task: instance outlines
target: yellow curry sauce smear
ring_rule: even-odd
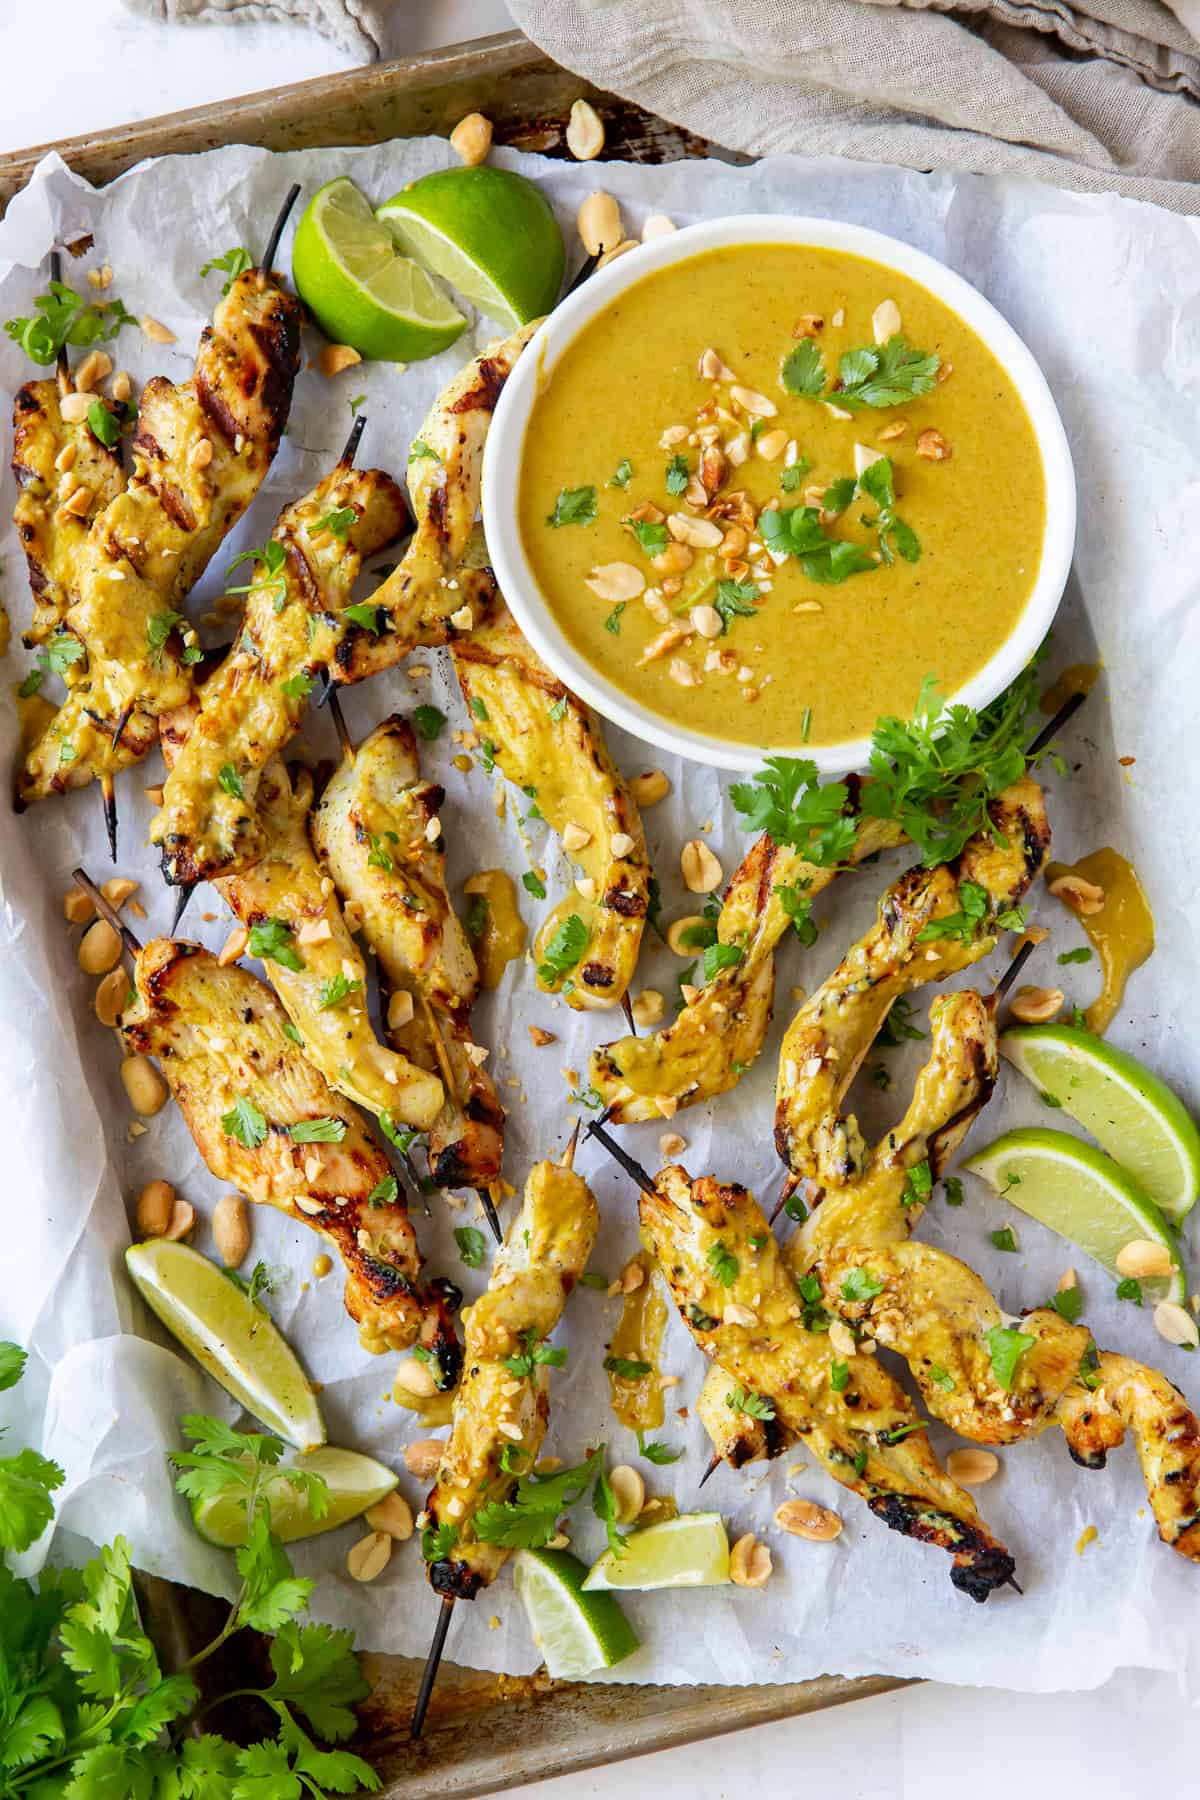
[[[514,884],[510,876],[502,869],[487,869],[472,875],[464,884],[464,893],[468,898],[468,919],[471,939],[479,967],[481,985],[485,991],[494,991],[499,985],[507,964],[523,954],[527,934],[526,927],[518,909]],[[479,909],[475,909],[474,902],[481,902]]]
[[[830,251],[764,244],[713,251],[651,274],[625,292],[568,345],[534,402],[523,447],[519,516],[524,546],[545,598],[577,650],[617,687],[662,715],[718,738],[777,749],[866,736],[880,714],[909,714],[928,671],[951,694],[981,667],[1015,628],[1039,568],[1045,520],[1044,475],[1034,431],[1010,379],[975,333],[929,290],[871,261]],[[761,591],[753,616],[733,618],[720,638],[693,636],[650,662],[639,661],[667,624],[689,626],[691,603],[712,603],[729,559],[701,547],[673,593],[622,520],[645,505],[703,520],[703,495],[671,495],[664,484],[671,456],[686,455],[690,475],[699,474],[702,431],[718,426],[723,453],[755,423],[762,426],[744,461],[727,468],[716,500],[744,493],[756,517],[767,503],[813,505],[831,482],[856,475],[855,445],[893,462],[897,512],[920,538],[920,560],[881,565],[830,586],[809,579],[795,558],[775,567],[752,531],[748,553],[734,559]],[[885,299],[894,303],[907,344],[942,361],[931,392],[889,409],[866,408],[840,419],[828,404],[786,393],[779,372],[809,314],[823,321],[814,339],[831,380],[843,352],[874,345],[873,314]],[[615,607],[585,585],[593,569],[617,562],[634,566],[651,590]],[[825,530],[874,551],[878,534],[861,520],[876,510],[859,494]],[[561,490],[594,487],[597,515],[589,524],[547,525]],[[733,393],[737,387],[768,398],[776,412],[758,422]],[[698,363],[713,348],[734,379],[701,379]],[[939,461],[918,454],[918,442],[932,430],[949,453]],[[788,489],[782,485],[789,453],[812,464]],[[625,486],[611,485],[624,461],[633,467]]]
[[[632,1431],[661,1428],[665,1414],[658,1359],[667,1319],[667,1306],[659,1287],[653,1258],[641,1250],[628,1266],[639,1265],[644,1273],[639,1285],[624,1293],[621,1317],[607,1348],[607,1359],[647,1366],[644,1373],[623,1375],[610,1368],[609,1375],[612,1410],[621,1424]]]
[[[1046,716],[1052,716],[1076,694],[1089,695],[1100,676],[1101,670],[1098,664],[1079,663],[1067,666],[1040,697],[1039,708]]]
[[[1104,903],[1098,911],[1087,915],[1071,904],[1068,893],[1058,896],[1076,916],[1099,957],[1103,980],[1102,991],[1086,1011],[1087,1026],[1093,1033],[1102,1034],[1118,1011],[1129,975],[1149,958],[1156,946],[1153,914],[1137,873],[1124,856],[1107,846],[1071,864],[1050,863],[1044,874],[1048,886],[1067,876],[1078,876],[1104,890]]]

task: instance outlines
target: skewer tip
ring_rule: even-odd
[[[582,1123],[581,1119],[576,1119],[572,1133],[560,1159],[560,1165],[572,1170]]]
[[[444,1595],[442,1601],[434,1634],[423,1672],[414,1708],[410,1729],[410,1740],[416,1740],[421,1736],[431,1696],[444,1651],[445,1641],[454,1606],[454,1596]]]
[[[1004,997],[1032,954],[1036,946],[1027,938],[1017,951],[1006,970],[994,987],[991,997],[994,1003],[998,1004]]]
[[[114,783],[111,774],[101,778],[101,790],[103,813],[111,861],[115,865],[117,861],[118,818]]]
[[[503,1233],[493,1195],[487,1188],[478,1188],[476,1192],[489,1226],[495,1239],[498,1244],[503,1242]]]
[[[638,1033],[628,992],[626,991],[621,1000],[621,1006],[631,1034],[636,1037]]]
[[[324,688],[318,699],[318,706],[327,705],[334,725],[343,759],[348,763],[354,761],[355,749],[334,683],[326,671],[324,675]]]
[[[367,417],[364,413],[355,418],[347,441],[339,460],[339,467],[348,468],[352,466],[364,431],[367,423]]]
[[[178,929],[197,882],[181,885],[170,929],[169,936],[174,937]]]
[[[698,1489],[703,1487],[721,1464],[724,1459],[719,1455],[714,1455],[701,1478],[698,1484]]]
[[[646,1194],[657,1197],[658,1191],[647,1171],[633,1158],[624,1149],[604,1127],[600,1119],[589,1121],[586,1130],[586,1136],[595,1138],[610,1155]]]

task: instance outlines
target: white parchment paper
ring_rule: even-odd
[[[1068,195],[1038,184],[780,157],[740,171],[715,163],[590,168],[498,153],[545,185],[572,243],[576,207],[598,183],[616,192],[635,231],[651,210],[678,220],[771,209],[840,217],[885,229],[946,261],[991,296],[1040,358],[1066,420],[1081,484],[1078,554],[1048,668],[1102,657],[1107,675],[1064,744],[1072,772],[1049,780],[1056,853],[1069,858],[1110,842],[1138,865],[1158,918],[1158,954],[1135,978],[1111,1037],[1146,1057],[1194,1101],[1200,1092],[1197,1004],[1196,680],[1200,670],[1200,225],[1130,201]],[[0,809],[0,1117],[5,1209],[0,1330],[32,1350],[14,1428],[66,1466],[61,1522],[96,1544],[125,1531],[145,1569],[229,1592],[230,1559],[195,1538],[165,1467],[181,1410],[222,1407],[222,1395],[147,1322],[122,1273],[126,1201],[149,1178],[165,1174],[205,1217],[219,1194],[171,1107],[131,1144],[114,1039],[97,1024],[60,907],[73,863],[108,872],[96,789],[15,816]],[[891,1535],[800,1455],[739,1475],[721,1469],[698,1502],[722,1509],[733,1535],[755,1528],[776,1556],[769,1587],[634,1596],[627,1604],[644,1644],[617,1679],[744,1683],[872,1671],[1036,1690],[1097,1686],[1121,1665],[1175,1669],[1192,1693],[1200,1689],[1196,1612],[1200,1573],[1159,1545],[1130,1446],[1101,1475],[1076,1469],[1056,1431],[1004,1453],[1002,1474],[980,1494],[984,1515],[1016,1556],[1025,1598],[1006,1590],[981,1609],[951,1589],[946,1556]],[[444,142],[277,156],[241,147],[141,166],[98,194],[49,158],[0,226],[0,318],[29,311],[52,239],[90,229],[97,247],[70,275],[110,260],[116,294],[177,332],[166,349],[125,330],[115,355],[140,381],[158,370],[182,380],[217,291],[199,265],[236,242],[258,248],[289,180],[306,190],[347,170],[376,202],[449,158]],[[427,1433],[388,1399],[394,1359],[366,1357],[342,1309],[339,1276],[312,1277],[316,1241],[265,1210],[254,1217],[254,1255],[288,1271],[271,1307],[322,1388],[329,1436],[399,1465],[402,1444]],[[472,349],[468,339],[406,372],[366,364],[331,383],[304,367],[286,440],[260,499],[229,542],[230,553],[263,540],[278,510],[328,468],[348,431],[350,397],[365,393],[370,423],[360,459],[399,471],[428,403]],[[518,963],[478,1015],[511,1116],[505,1170],[519,1186],[531,1161],[559,1143],[569,1121],[562,1067],[585,1070],[587,1051],[621,1024],[552,1004]],[[1156,1337],[1148,1314],[1114,1301],[1110,1279],[1042,1228],[1016,1217],[1020,1256],[996,1253],[987,1235],[1010,1215],[972,1180],[961,1212],[935,1205],[921,1228],[981,1269],[1009,1311],[1044,1300],[1067,1262],[1078,1264],[1097,1341],[1158,1363],[1200,1400],[1200,1367]],[[819,905],[824,931],[813,950],[781,949],[776,1026],[754,1072],[719,1107],[680,1114],[688,1164],[778,1191],[770,1124],[775,1055],[793,984],[813,987],[872,915],[877,881],[837,883]],[[368,1588],[343,1572],[352,1527],[297,1548],[302,1571],[322,1574],[313,1610],[355,1629],[364,1647],[423,1653],[435,1611],[414,1543]],[[601,1360],[619,1303],[581,1289],[562,1328],[571,1366],[556,1379],[548,1449],[570,1461],[604,1437],[614,1460],[635,1460],[635,1441],[612,1421]],[[673,797],[646,816],[667,919],[695,908],[678,879],[678,846],[704,822],[729,874],[748,843],[713,772],[676,763]],[[488,777],[457,772],[448,731],[422,758],[449,793],[444,813],[455,881],[487,863],[526,867],[511,809],[497,822]],[[450,1654],[485,1668],[527,1673],[539,1660],[506,1577],[476,1604],[457,1609]],[[154,761],[120,780],[121,870],[142,879],[148,931],[165,929],[172,909],[146,836]],[[426,681],[395,670],[348,694],[355,731],[426,698],[468,723],[441,658]],[[587,1150],[604,1221],[592,1267],[613,1275],[637,1244],[632,1188]],[[709,1448],[697,1422],[670,1411],[661,1436],[687,1453],[672,1469],[646,1469],[649,1487],[692,1507]],[[1075,926],[1044,896],[1033,911],[1055,930],[1030,971],[1086,1005],[1096,986],[1095,965],[1058,969],[1054,953],[1080,941]],[[838,1507],[847,1529],[831,1547],[785,1537],[772,1525],[775,1506],[794,1493]],[[450,1228],[468,1218],[437,1203],[419,1228],[430,1263],[477,1292],[483,1275],[461,1269]],[[1008,1072],[972,1143],[1017,1123],[1049,1122],[1032,1090]],[[18,633],[29,612],[7,473],[2,500],[3,593]],[[685,1330],[671,1318],[663,1365],[682,1379],[668,1399],[689,1408],[705,1372]],[[648,933],[639,981],[672,992],[680,964]],[[194,897],[186,928],[216,946],[228,928],[215,894]],[[872,1123],[899,1109],[921,1046],[910,1046]],[[31,368],[3,338],[0,365],[4,408]],[[663,760],[613,731],[613,752],[630,773]],[[581,1555],[597,1553],[601,1529],[581,1506],[572,1528]],[[221,589],[223,553],[191,604],[197,618]],[[629,1132],[630,1147],[654,1164],[658,1127]],[[535,1051],[523,1027],[536,1021],[559,1034],[556,1045]],[[327,722],[314,718],[304,747],[328,754]],[[6,762],[14,757],[14,708],[0,722]],[[568,877],[559,857],[534,839],[557,885]],[[6,688],[29,661],[18,646],[3,667]],[[1099,1534],[1081,1557],[1074,1544],[1088,1524]],[[879,886],[906,862],[898,854],[878,873]],[[524,900],[531,931],[542,907]]]

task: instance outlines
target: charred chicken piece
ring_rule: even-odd
[[[468,638],[454,642],[452,653],[459,682],[478,729],[486,760],[532,799],[581,872],[570,894],[557,904],[539,930],[534,948],[538,986],[560,994],[574,1010],[597,1009],[620,1003],[636,969],[649,899],[651,872],[640,815],[623,776],[612,761],[599,721],[542,663],[502,607]]]
[[[146,944],[135,961],[136,998],[120,1022],[127,1048],[157,1060],[209,1171],[256,1202],[269,1204],[322,1234],[341,1256],[346,1272],[345,1301],[368,1350],[405,1349],[418,1341],[428,1350],[439,1388],[453,1388],[462,1362],[452,1323],[461,1295],[445,1280],[421,1284],[421,1262],[412,1226],[386,1158],[368,1134],[358,1113],[333,1090],[287,1035],[288,1016],[271,989],[238,965],[224,966],[198,945],[161,938]]]
[[[429,1130],[430,1169],[438,1186],[485,1188],[500,1175],[505,1114],[485,1065],[486,1051],[473,1040],[470,1014],[480,986],[475,957],[448,895],[441,817],[445,791],[420,779],[416,740],[408,723],[396,714],[382,722],[335,770],[312,817],[313,844],[343,895],[353,902],[383,981],[391,1041],[421,1068],[445,1071],[445,1102]]]
[[[27,755],[17,780],[20,806],[118,771],[143,757],[156,740],[159,714],[187,700],[200,645],[182,616],[183,601],[222,541],[257,492],[277,449],[288,413],[299,352],[300,307],[265,270],[250,270],[237,278],[201,339],[193,376],[180,386],[156,377],[143,388],[129,484],[98,513],[75,557],[77,574],[63,624],[85,653],[67,668],[68,697]]]

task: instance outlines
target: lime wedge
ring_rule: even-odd
[[[1168,1298],[1182,1305],[1186,1299],[1186,1282],[1178,1239],[1159,1208],[1117,1163],[1085,1142],[1061,1132],[1042,1128],[1014,1129],[966,1160],[961,1166],[988,1182],[1007,1204],[1048,1226],[1095,1258],[1119,1281],[1115,1258],[1124,1244],[1139,1238],[1165,1246],[1177,1265],[1171,1278],[1142,1281],[1144,1295],[1153,1300]]]
[[[1178,1225],[1194,1204],[1200,1191],[1200,1132],[1178,1097],[1153,1073],[1133,1057],[1086,1031],[1063,1025],[1013,1026],[1000,1037],[1000,1051],[1047,1098],[1077,1120],[1132,1177],[1171,1222]]]
[[[379,1502],[397,1486],[397,1475],[370,1457],[338,1447],[322,1446],[296,1461],[295,1466],[323,1478],[328,1487],[328,1511],[318,1519],[313,1519],[306,1496],[297,1490],[277,1471],[260,1490],[270,1505],[272,1530],[282,1541],[289,1542],[331,1531]],[[224,1548],[244,1545],[246,1534],[245,1487],[233,1484],[204,1499],[191,1502],[193,1522],[200,1536]]]
[[[365,198],[348,178],[339,177],[317,190],[298,226],[293,251],[293,274],[297,291],[331,341],[350,345],[366,358],[406,363],[432,356],[455,341],[465,327],[466,320],[422,267],[398,253],[389,232],[377,223]]]
[[[128,1248],[125,1258],[128,1272],[148,1305],[169,1331],[221,1385],[266,1427],[302,1450],[311,1450],[325,1442],[326,1432],[311,1386],[295,1355],[271,1319],[212,1262],[183,1243],[158,1238]]]
[[[730,1580],[728,1539],[721,1515],[715,1512],[684,1514],[632,1534],[626,1541],[624,1554],[619,1557],[610,1548],[593,1566],[583,1584],[584,1590],[609,1589],[644,1590],[726,1584]]]
[[[582,1589],[587,1567],[569,1551],[543,1549],[519,1551],[514,1562],[515,1589],[524,1607],[536,1646],[541,1652],[551,1677],[574,1680],[598,1669],[611,1667],[635,1652],[640,1642],[616,1601],[608,1594],[588,1595]]]
[[[562,233],[546,199],[535,185],[518,174],[483,165],[437,171],[409,185],[378,209],[377,218],[387,226],[401,250],[435,272],[506,332],[539,317],[555,304],[562,279],[565,257]]]

